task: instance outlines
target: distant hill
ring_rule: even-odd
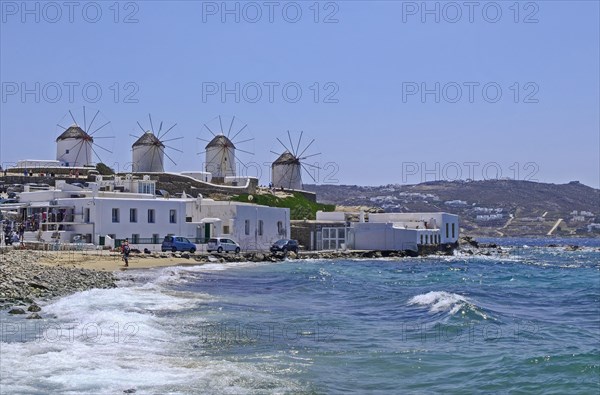
[[[488,180],[484,181],[436,181],[413,185],[387,185],[378,187],[346,185],[305,185],[305,189],[317,193],[318,202],[347,206],[362,206],[373,207],[386,212],[444,211],[460,215],[461,228],[466,234],[478,236],[542,236],[551,231],[554,236],[561,235],[600,236],[600,230],[593,225],[600,223],[600,191],[575,181],[567,184],[553,184],[511,180]]]

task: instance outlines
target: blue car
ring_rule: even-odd
[[[184,237],[171,235],[169,236],[165,236],[160,249],[164,252],[169,251],[175,252],[180,251],[188,251],[193,254],[196,250],[196,245],[188,239]]]

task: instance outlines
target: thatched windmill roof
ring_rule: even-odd
[[[93,138],[77,125],[73,125],[64,131],[56,140],[56,142],[63,140],[70,139],[82,139],[87,140],[93,142]]]

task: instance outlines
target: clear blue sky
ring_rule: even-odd
[[[249,125],[244,134],[255,141],[241,145],[255,155],[240,155],[240,160],[261,164],[263,184],[269,183],[267,163],[275,159],[270,150],[280,151],[276,138],[287,139],[287,129],[317,140],[307,152],[323,154],[313,158],[322,168],[318,182],[373,185],[441,179],[494,177],[499,169],[504,177],[560,183],[578,180],[597,189],[600,185],[599,3],[595,1],[549,1],[527,2],[476,2],[472,9],[460,2],[429,2],[423,11],[423,2],[379,1],[299,2],[273,2],[271,8],[263,2],[226,2],[231,13],[224,12],[223,2],[178,1],[119,2],[118,14],[113,2],[80,2],[71,10],[67,2],[28,2],[25,10],[21,2],[2,1],[0,33],[0,78],[2,82],[0,129],[0,162],[4,165],[22,159],[55,159],[56,125],[71,108],[79,120],[84,105],[89,116],[97,111],[112,124],[96,134],[115,138],[96,141],[114,151],[112,155],[99,150],[103,161],[119,170],[128,166],[133,135],[140,133],[136,120],[148,127],[147,113],[152,114],[156,129],[161,119],[165,126],[179,124],[168,136],[185,138],[173,142],[184,153],[170,152],[178,165],[167,164],[168,171],[202,169],[202,139],[209,135],[202,125],[221,113],[225,118],[234,115]],[[234,89],[240,83],[239,103],[233,94],[213,94],[207,89]],[[294,103],[295,87],[301,87],[302,96]],[[256,85],[262,88],[262,97],[256,97]],[[269,101],[269,83],[274,95]],[[432,91],[422,97],[422,88]],[[97,99],[95,87],[103,92]],[[282,89],[288,83],[287,97]],[[24,88],[37,93],[24,94]]]

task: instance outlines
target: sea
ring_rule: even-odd
[[[482,240],[503,246],[504,254],[483,256],[460,253],[450,256],[386,259],[328,260],[289,260],[273,263],[233,263],[132,270],[120,273],[117,289],[87,291],[42,303],[44,320],[27,320],[1,312],[0,394],[470,394],[600,394],[600,239],[527,239],[515,238]]]

